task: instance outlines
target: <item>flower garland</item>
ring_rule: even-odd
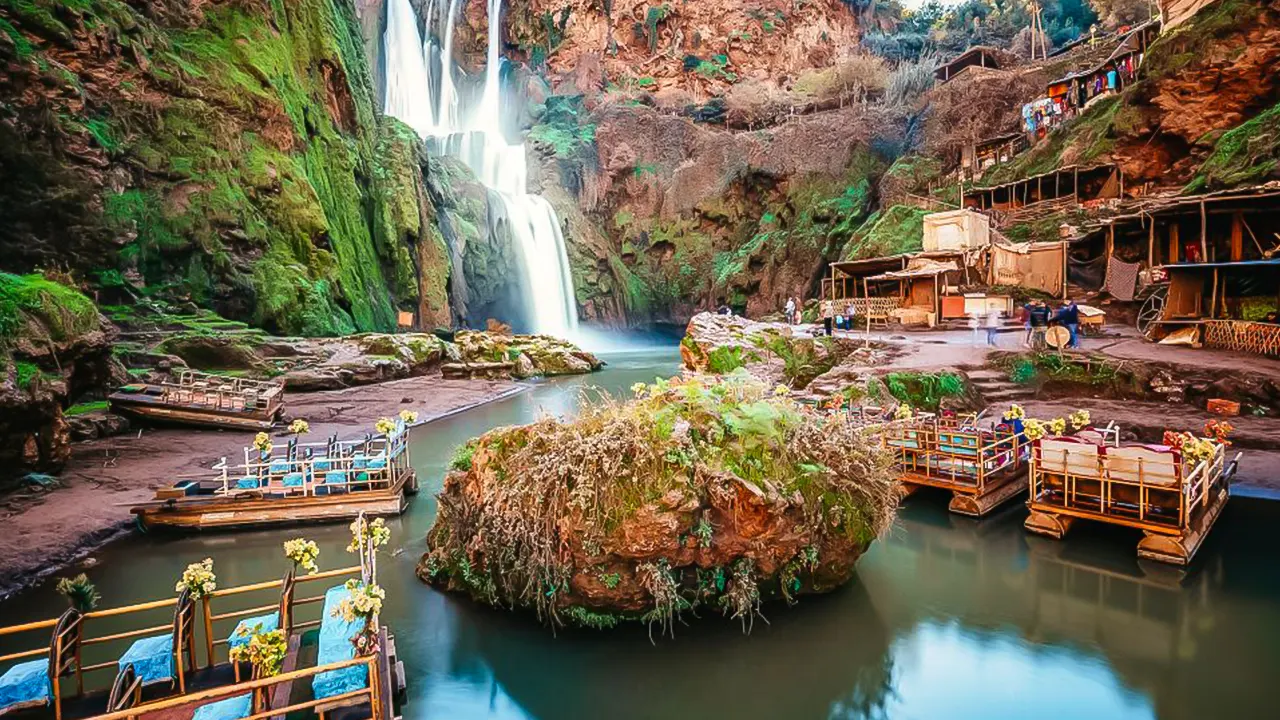
[[[1018,404],[1015,403],[1010,405],[1010,408],[1003,415],[1004,419],[1009,421],[1016,420],[1021,420],[1026,418],[1025,410]]]
[[[375,429],[379,434],[388,435],[392,433],[395,429],[396,425],[392,419],[385,417],[378,419],[375,424]]]
[[[205,597],[216,589],[216,576],[213,570],[213,561],[210,557],[200,562],[189,564],[184,571],[179,581],[175,586],[175,592],[188,591],[193,599],[199,599]]]
[[[273,444],[269,435],[265,432],[259,432],[256,435],[252,444],[252,447],[258,450],[265,455],[270,453],[273,448]]]
[[[1025,419],[1023,432],[1027,440],[1034,441],[1042,439],[1046,434],[1047,430],[1045,424],[1039,420],[1032,418]]]
[[[295,569],[299,567],[306,570],[308,575],[314,575],[319,571],[316,563],[319,553],[319,549],[315,542],[299,538],[283,542],[283,547],[286,557],[293,561]]]

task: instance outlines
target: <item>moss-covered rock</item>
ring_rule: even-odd
[[[930,212],[914,206],[896,205],[872,214],[852,235],[840,253],[841,259],[849,260],[878,257],[918,251],[923,248],[923,219]]]
[[[865,435],[842,414],[825,415],[775,392],[742,372],[719,380],[699,379],[662,381],[638,388],[636,400],[595,406],[570,422],[548,418],[528,426],[494,430],[460,447],[439,497],[439,511],[417,572],[422,579],[492,605],[532,610],[546,623],[608,628],[625,621],[640,621],[665,632],[687,611],[716,610],[750,625],[763,602],[834,590],[852,577],[855,561],[892,522],[898,494],[889,456],[875,439]]]
[[[517,377],[552,376],[590,373],[603,367],[603,363],[592,354],[565,340],[545,335],[514,335],[490,331],[459,331],[454,337],[459,357],[463,363],[513,363],[513,374]]]

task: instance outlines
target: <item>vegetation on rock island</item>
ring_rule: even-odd
[[[898,498],[888,453],[843,414],[828,415],[791,399],[785,388],[773,388],[740,370],[721,378],[699,377],[636,385],[632,400],[600,402],[572,421],[545,418],[527,426],[496,429],[468,443],[458,452],[439,498],[439,512],[417,571],[422,579],[496,606],[532,610],[547,624],[606,628],[630,619],[670,634],[681,614],[708,607],[750,625],[765,601],[830,591],[851,579],[854,562],[893,520]]]

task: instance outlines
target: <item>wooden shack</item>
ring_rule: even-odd
[[[940,83],[945,83],[972,67],[999,69],[1007,63],[1007,53],[994,47],[982,46],[973,46],[951,60],[938,66],[934,71],[934,77]]]
[[[965,191],[963,198],[963,207],[988,212],[1000,223],[1025,222],[1031,214],[1049,213],[1079,205],[1123,197],[1125,192],[1123,175],[1117,166],[1105,164],[1092,166],[1070,166],[1027,178],[991,186],[975,187]]]

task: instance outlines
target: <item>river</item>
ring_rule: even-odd
[[[434,497],[453,447],[494,426],[530,421],[538,412],[571,413],[588,385],[623,393],[633,383],[677,372],[678,355],[666,349],[603,355],[610,366],[596,375],[541,382],[532,391],[415,429],[411,452],[424,489],[405,516],[392,522],[394,555],[380,562],[379,576],[389,596],[382,620],[391,626],[410,681],[405,720],[464,720],[472,718],[1021,718],[1277,718],[1274,678],[1280,677],[1280,573],[1272,532],[1280,526],[1280,502],[1235,497],[1188,575],[1137,564],[1133,533],[1079,524],[1065,543],[1029,537],[1020,526],[1025,512],[1019,505],[981,523],[947,514],[943,496],[923,492],[906,503],[896,527],[861,559],[854,583],[827,597],[803,598],[796,607],[767,606],[750,636],[719,616],[694,618],[654,645],[642,626],[606,632],[552,632],[525,616],[484,608],[426,587],[412,574],[435,512]],[[286,569],[280,542],[302,534],[320,543],[322,568],[349,564],[345,526],[183,538],[133,537],[100,551],[88,571],[110,607],[168,595],[185,565],[211,555],[222,587],[274,578]],[[50,617],[62,603],[49,583],[0,606],[2,625]]]

